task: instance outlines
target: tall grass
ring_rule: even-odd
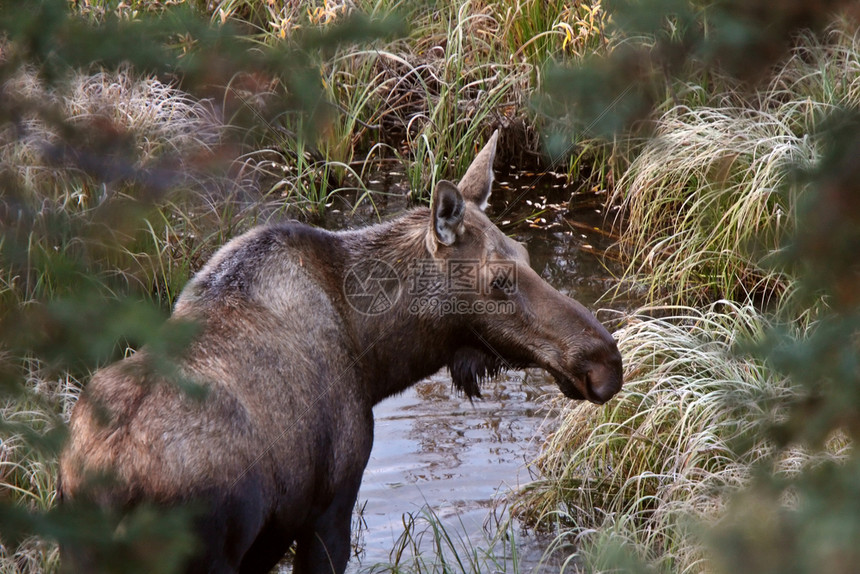
[[[714,571],[702,537],[702,525],[723,517],[730,497],[751,481],[753,469],[762,464],[776,476],[792,477],[826,459],[844,460],[851,451],[851,442],[839,433],[831,436],[824,453],[771,443],[765,430],[784,419],[805,391],[758,356],[745,351],[776,327],[774,316],[783,317],[779,328],[789,340],[803,341],[813,336],[820,314],[792,297],[800,284],[793,268],[779,266],[786,241],[795,231],[798,205],[820,160],[827,135],[822,128],[839,108],[857,109],[860,72],[857,31],[841,21],[821,37],[806,34],[763,90],[752,92],[729,89],[715,93],[694,85],[656,121],[654,137],[644,142],[612,191],[610,201],[620,207],[623,252],[630,261],[623,278],[647,285],[651,301],[683,305],[645,308],[632,315],[616,334],[625,364],[625,385],[619,396],[606,406],[577,405],[568,409],[535,465],[540,479],[526,489],[519,508],[523,515],[557,533],[556,545],[571,544],[578,548],[571,561],[586,571],[603,572],[622,567],[637,571],[686,572]],[[825,300],[812,303],[826,309]]]
[[[132,175],[132,170],[157,169],[161,162],[181,156],[191,157],[211,151],[220,141],[223,127],[210,102],[196,101],[173,86],[154,78],[139,78],[129,69],[112,72],[78,73],[57,87],[48,88],[32,69],[22,68],[2,85],[2,92],[8,106],[20,110],[17,131],[7,125],[0,136],[0,155],[5,173],[14,177],[15,185],[39,193],[36,203],[49,194],[66,198],[71,187],[85,184],[96,185],[92,178],[86,182],[85,173],[65,162],[62,148],[70,130],[77,130],[92,161],[113,159],[117,166],[95,165],[93,174],[111,179]],[[62,207],[89,206],[104,198],[106,191],[86,189],[69,203],[64,203]],[[98,145],[107,145],[112,137],[121,138],[124,147],[103,149]]]
[[[295,174],[312,175],[300,165],[304,153],[312,154],[315,188],[313,195],[323,200],[339,186],[366,188],[362,179],[348,173],[344,166],[352,166],[356,172],[366,173],[377,159],[400,161],[396,171],[406,173],[413,195],[424,196],[439,178],[458,178],[493,129],[502,129],[501,156],[538,158],[542,149],[534,128],[541,122],[530,112],[529,97],[540,85],[540,66],[550,60],[569,59],[606,46],[605,24],[608,16],[600,4],[526,1],[405,3],[400,1],[316,2],[299,9],[297,2],[265,6],[248,2],[228,0],[211,9],[215,19],[222,15],[252,23],[261,42],[289,41],[307,29],[324,28],[361,13],[372,18],[395,12],[409,23],[409,36],[388,41],[379,40],[371,47],[342,47],[332,56],[320,60],[322,84],[329,103],[323,105],[324,128],[308,139],[290,117],[284,117],[284,131],[272,130],[274,147],[264,140],[265,151],[279,146],[288,150],[277,167],[291,174],[271,184],[284,189]]]
[[[721,301],[705,308],[673,307],[642,309],[615,335],[625,361],[625,385],[620,395],[604,408],[582,403],[565,409],[559,430],[551,436],[535,465],[542,478],[526,488],[519,511],[536,523],[559,529],[557,542],[577,545],[576,557],[588,571],[603,572],[616,557],[613,550],[623,546],[660,572],[707,572],[707,560],[693,522],[693,517],[715,519],[725,507],[726,496],[749,480],[751,467],[773,450],[761,436],[762,425],[779,419],[783,406],[794,398],[797,388],[762,362],[739,352],[741,345],[760,340],[771,325],[770,320],[753,306]],[[780,460],[777,472],[790,474],[815,461],[799,448]],[[840,456],[849,446],[837,439],[831,444],[834,456]]]
[[[441,177],[456,177],[463,173],[488,134],[488,127],[500,123],[500,110],[510,110],[516,113],[524,79],[517,68],[490,59],[494,52],[493,39],[499,30],[499,24],[488,11],[466,2],[459,6],[451,5],[444,36],[437,36],[432,44],[427,45],[427,53],[437,57],[421,65],[423,73],[414,68],[408,72],[415,80],[406,85],[426,103],[405,117],[407,141],[413,156],[426,159],[435,158],[435,162],[420,161],[409,167],[412,185],[425,190]]]
[[[363,162],[376,155],[392,155],[403,163],[399,171],[406,172],[413,191],[418,195],[428,192],[434,182],[443,177],[456,178],[462,173],[493,127],[504,121],[524,121],[524,99],[526,84],[521,67],[507,63],[497,54],[496,39],[500,26],[488,8],[471,3],[440,2],[432,10],[419,4],[406,12],[412,25],[409,38],[381,44],[369,50],[365,47],[342,50],[322,64],[323,85],[330,102],[325,127],[310,144],[326,162],[339,162],[335,172],[336,177],[357,158]],[[377,5],[358,6],[354,9],[377,13]],[[290,131],[298,134],[300,130],[288,126]],[[375,146],[379,141],[387,144],[382,148]]]
[[[625,214],[624,244],[633,263],[627,274],[634,274],[651,284],[653,298],[670,297],[672,301],[706,301],[716,297],[743,298],[748,293],[768,297],[786,290],[786,279],[766,269],[759,260],[780,248],[784,237],[792,228],[794,196],[801,191],[790,187],[792,171],[800,165],[812,166],[816,154],[813,139],[792,133],[790,125],[794,118],[738,106],[715,108],[673,108],[660,119],[658,132],[632,164],[614,192]]]
[[[211,102],[196,100],[172,85],[151,77],[140,77],[128,69],[73,74],[51,87],[26,66],[3,82],[4,118],[15,117],[0,130],[0,173],[3,183],[0,296],[3,353],[0,357],[0,380],[4,389],[0,410],[0,501],[36,512],[49,510],[55,503],[57,450],[71,407],[95,357],[116,356],[124,342],[118,334],[134,332],[143,316],[131,302],[142,299],[167,309],[191,272],[224,237],[207,235],[223,227],[208,208],[217,197],[223,202],[216,210],[225,210],[232,189],[206,167],[221,147],[224,128]],[[0,547],[0,572],[54,572],[59,563],[54,543],[30,537],[19,541],[6,538]],[[117,315],[103,320],[112,309]],[[195,194],[182,194],[193,187]]]
[[[187,2],[208,13],[215,23],[237,22],[255,41],[266,44],[299,42],[306,32],[326,30],[360,15],[378,19],[393,13],[409,24],[409,36],[356,47],[342,46],[329,55],[319,54],[320,80],[326,97],[316,112],[325,119],[317,133],[305,134],[299,114],[286,114],[247,151],[247,167],[269,166],[259,175],[267,191],[299,201],[314,211],[322,210],[332,194],[344,189],[368,189],[361,174],[373,170],[374,161],[397,159],[401,164],[395,171],[406,173],[414,196],[424,196],[439,178],[458,178],[493,129],[502,128],[501,158],[539,158],[542,150],[535,128],[543,121],[530,112],[529,97],[541,86],[540,69],[544,63],[582,57],[593,51],[610,49],[606,29],[608,14],[600,1],[585,3],[498,0],[490,2],[405,2],[398,0],[287,2],[251,2],[247,0],[223,0],[215,2]],[[79,8],[96,19],[115,12],[126,18],[165,7],[168,3],[145,0],[119,4],[105,0]],[[597,161],[602,155],[572,154],[571,172],[582,170],[582,157]]]
[[[790,288],[791,278],[775,271],[772,259],[794,228],[794,207],[805,186],[799,172],[814,169],[820,154],[820,127],[837,107],[852,108],[858,106],[858,35],[843,24],[832,29],[823,40],[806,35],[789,60],[778,70],[768,88],[750,96],[734,90],[710,96],[696,106],[676,105],[661,116],[656,124],[656,134],[645,145],[614,188],[610,201],[621,206],[625,229],[622,245],[631,261],[626,273],[649,284],[651,299],[677,302],[708,301],[723,297],[741,300],[750,296],[761,302],[776,301]],[[702,89],[693,87],[689,94],[702,94]]]
[[[226,121],[217,114],[222,102],[198,101],[162,79],[140,77],[133,71],[82,73],[52,90],[27,69],[4,82],[3,104],[21,106],[20,123],[2,125],[0,148],[1,179],[14,193],[3,199],[27,217],[24,237],[3,237],[3,249],[14,239],[24,249],[19,267],[4,264],[0,285],[4,313],[61,297],[70,282],[65,261],[77,261],[93,272],[92,290],[109,299],[132,293],[169,307],[184,282],[224,240],[272,214],[313,214],[325,208],[333,194],[349,189],[367,193],[366,177],[380,166],[406,173],[414,194],[421,196],[442,177],[457,178],[493,128],[502,128],[501,153],[538,151],[536,132],[543,122],[529,111],[528,96],[542,85],[541,66],[552,60],[574,59],[613,48],[602,3],[525,0],[407,2],[400,0],[273,2],[225,0],[191,3],[217,23],[240,22],[256,43],[292,42],[304,29],[323,29],[359,12],[375,17],[397,10],[411,25],[409,36],[317,53],[322,93],[320,130],[306,134],[301,114],[286,113],[260,133],[248,135],[242,148],[221,147]],[[618,543],[636,549],[639,558],[668,573],[708,569],[689,516],[719,516],[727,493],[748,479],[751,465],[771,450],[757,431],[797,391],[762,362],[734,352],[738,341],[758,338],[771,322],[755,304],[785,302],[794,278],[767,263],[794,227],[795,203],[805,189],[793,183],[795,166],[814,167],[819,156],[818,128],[835,107],[860,107],[860,36],[844,22],[822,39],[806,36],[761,94],[713,93],[708,84],[686,86],[656,123],[656,137],[646,142],[593,143],[574,150],[568,171],[603,187],[616,182],[610,198],[623,215],[627,276],[647,282],[653,299],[689,304],[734,298],[704,308],[666,307],[635,314],[618,334],[627,372],[624,392],[605,408],[580,405],[569,410],[535,466],[543,477],[526,492],[521,509],[533,522],[558,528],[558,546],[572,542],[580,549],[571,560],[594,572],[606,568]],[[433,572],[505,570],[507,562],[446,530],[432,511],[409,517],[387,571]],[[25,363],[25,394],[0,406],[3,420],[44,430],[66,416],[79,384],[75,376],[50,372],[29,357],[16,357]],[[54,501],[53,461],[7,431],[0,448],[0,496],[25,506],[48,508]],[[16,548],[0,547],[0,571],[37,571],[56,569],[56,553],[51,546],[33,539]],[[173,1],[81,2],[77,8],[97,20],[112,12],[133,20],[137,11],[159,10]],[[111,206],[139,204],[141,189],[165,191],[138,217],[112,216]],[[68,153],[66,128],[78,134],[94,161],[86,169]],[[781,460],[780,472],[791,473],[812,461],[797,449]],[[248,99],[281,97],[277,78],[265,78],[266,93],[247,93]],[[216,178],[207,170],[213,163],[231,166]],[[837,457],[848,447],[837,439],[830,444]],[[629,167],[617,156],[638,150]],[[736,449],[739,440],[756,441],[753,449]],[[493,541],[507,557],[506,537]],[[802,338],[805,321],[791,325]],[[148,178],[146,186],[134,186],[134,177]]]
[[[551,60],[560,60],[568,56],[581,58],[587,55],[600,52],[608,48],[607,22],[609,17],[600,0],[589,2],[576,2],[526,0],[515,3],[501,2],[493,3],[493,8],[502,24],[502,37],[512,60],[528,62],[534,66],[534,71],[539,74],[539,68]]]

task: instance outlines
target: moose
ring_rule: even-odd
[[[430,207],[415,207],[394,219],[361,229],[332,232],[297,222],[266,223],[224,244],[181,291],[169,322],[191,321],[197,328],[190,342],[175,353],[172,370],[152,367],[153,351],[145,346],[134,354],[95,373],[72,411],[69,440],[59,462],[61,504],[83,500],[120,513],[142,504],[199,510],[193,528],[199,546],[184,568],[187,573],[268,573],[295,543],[294,573],[343,573],[349,559],[351,517],[373,441],[373,405],[447,366],[455,386],[471,398],[479,396],[481,381],[507,368],[541,367],[553,376],[565,397],[603,404],[621,390],[623,361],[613,337],[583,305],[555,290],[530,268],[526,248],[503,233],[486,215],[498,135],[496,131],[457,184],[442,180],[433,188]],[[63,570],[70,572],[101,571],[94,554],[83,548],[62,547]],[[173,378],[194,382],[206,391],[202,399],[191,397]],[[93,475],[110,475],[111,481],[89,481]]]

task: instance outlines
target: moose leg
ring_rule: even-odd
[[[243,574],[266,574],[272,571],[275,565],[284,557],[293,541],[289,534],[275,521],[264,528],[243,558],[239,572]]]
[[[264,527],[264,516],[267,510],[263,495],[262,479],[252,473],[232,492],[210,495],[209,510],[196,518],[196,529],[202,552],[192,561],[187,570],[187,574],[197,573],[214,574],[245,572],[243,559],[254,545]]]
[[[353,487],[346,489],[337,495],[329,506],[313,523],[312,531],[305,533],[298,539],[293,574],[340,574],[344,572],[351,552],[350,530],[352,513],[358,493],[359,479]]]

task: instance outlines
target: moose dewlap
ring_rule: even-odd
[[[538,366],[552,374],[566,397],[602,404],[618,392],[622,384],[621,356],[611,335],[582,304],[557,292],[532,270],[524,247],[504,235],[483,212],[490,192],[497,134],[493,135],[458,185],[443,180],[435,188],[430,208],[416,208],[391,221],[355,231],[331,232],[293,222],[258,227],[224,245],[190,282],[177,301],[171,321],[194,321],[198,330],[189,345],[175,352],[171,368],[155,367],[154,351],[145,349],[96,373],[73,411],[70,440],[60,462],[60,496],[63,503],[91,503],[115,513],[121,529],[122,514],[140,505],[194,509],[198,550],[187,562],[186,572],[262,573],[270,571],[295,541],[294,572],[343,572],[349,556],[351,514],[373,441],[373,405],[447,365],[455,384],[469,396],[479,395],[479,380],[508,367]],[[99,547],[62,547],[62,567],[69,572],[103,572]],[[189,397],[176,380],[197,384],[206,391],[203,399]]]

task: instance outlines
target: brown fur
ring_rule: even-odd
[[[88,499],[106,508],[122,509],[144,502],[176,507],[201,503],[204,511],[199,530],[203,550],[190,562],[187,572],[268,572],[296,540],[295,572],[343,572],[348,558],[350,515],[373,442],[373,405],[447,365],[457,386],[470,396],[479,395],[479,380],[511,366],[540,366],[552,372],[566,396],[603,403],[621,388],[621,359],[612,337],[581,305],[555,291],[530,269],[524,248],[499,232],[482,211],[491,182],[495,135],[464,176],[459,189],[444,181],[435,189],[432,207],[415,209],[392,221],[361,230],[332,233],[294,222],[259,227],[231,241],[194,277],[179,298],[171,321],[194,320],[200,329],[190,346],[178,353],[178,375],[208,389],[203,401],[187,396],[152,366],[148,348],[96,373],[77,405],[71,420],[71,439],[60,463],[63,501]],[[513,301],[516,314],[440,314],[410,309],[415,296],[405,285],[416,261],[429,261],[440,268],[454,260],[472,262],[487,286],[492,262],[513,262],[517,273],[514,288],[452,294],[443,284],[435,296],[449,300],[455,296],[464,302]],[[355,264],[373,259],[386,261],[402,280],[396,303],[384,312],[368,316],[353,308],[344,289],[344,277]],[[63,548],[64,569],[85,571],[85,551]],[[110,473],[115,481],[95,487],[86,483],[93,473]]]

